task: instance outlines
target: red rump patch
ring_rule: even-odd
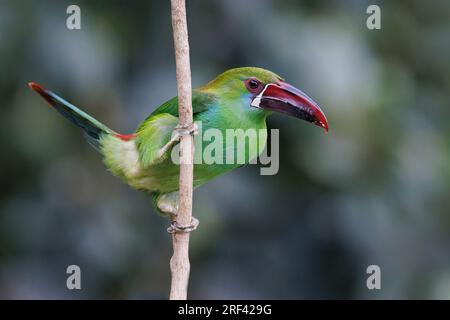
[[[136,138],[137,135],[135,134],[116,134],[113,136],[115,136],[120,139],[124,141],[128,141],[133,139]]]

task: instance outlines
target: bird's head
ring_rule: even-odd
[[[286,114],[315,124],[323,128],[328,132],[328,123],[326,117],[318,105],[313,100],[300,90],[284,81],[284,79],[272,72],[264,69],[253,67],[245,67],[227,70],[202,88],[209,91],[214,91],[230,101],[239,100],[247,112],[268,114],[272,111]]]

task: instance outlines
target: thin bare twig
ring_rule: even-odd
[[[185,0],[171,0],[171,10],[175,52],[179,110],[179,127],[189,127],[193,121],[191,90],[191,77],[186,12]],[[192,135],[182,135],[180,142],[180,165],[179,188],[179,208],[177,218],[177,223],[182,226],[187,226],[191,223],[192,217],[193,170],[194,143]],[[170,262],[172,276],[170,296],[170,300],[183,300],[187,299],[187,293],[190,269],[189,254],[189,246],[190,232],[174,232],[172,236],[173,248],[174,252]]]

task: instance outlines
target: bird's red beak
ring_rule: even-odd
[[[317,104],[313,100],[300,90],[293,86],[280,80],[278,83],[269,83],[264,88],[253,100],[251,104],[252,106],[274,111],[286,114],[315,124],[323,128],[328,132],[328,123],[325,115]]]

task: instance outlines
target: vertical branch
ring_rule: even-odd
[[[193,120],[191,90],[191,77],[186,13],[185,0],[171,0],[171,11],[176,63],[176,70],[179,110],[179,126],[185,128],[192,125]],[[191,223],[192,213],[193,173],[193,161],[194,149],[193,136],[189,135],[182,135],[180,143],[180,165],[179,188],[179,208],[177,218],[178,225],[186,226]],[[172,276],[170,298],[172,300],[183,300],[187,299],[187,291],[190,271],[189,252],[189,244],[190,232],[174,232],[172,236],[173,248],[174,252],[170,262]]]

